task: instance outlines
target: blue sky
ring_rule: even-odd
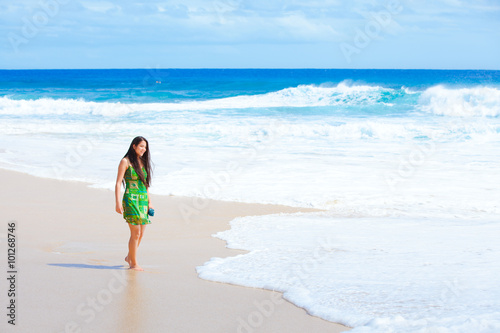
[[[319,1],[271,0],[144,1],[126,0],[15,0],[0,3],[0,69],[96,68],[410,68],[433,69],[500,69],[500,0],[421,0],[354,0],[350,1],[330,0]]]

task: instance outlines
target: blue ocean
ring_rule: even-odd
[[[178,207],[188,224],[191,213],[203,214],[200,198],[318,208],[318,213],[286,214],[239,218],[231,222],[231,229],[214,235],[226,241],[229,247],[247,250],[247,254],[229,258],[214,258],[197,269],[200,278],[281,291],[285,298],[317,316],[354,327],[353,332],[500,332],[500,246],[496,236],[500,231],[500,71],[297,69],[153,69],[115,70],[0,70],[0,167],[43,177],[86,182],[92,187],[113,189],[118,165],[134,136],[141,135],[148,139],[155,168],[151,192],[158,195],[175,195],[193,198],[191,207]]]

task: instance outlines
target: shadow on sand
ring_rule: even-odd
[[[105,265],[93,265],[83,264],[63,263],[50,263],[48,265],[68,268],[72,268],[93,269],[100,269],[121,270],[128,270],[129,268],[125,265],[117,265],[113,266]]]

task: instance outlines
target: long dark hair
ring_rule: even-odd
[[[150,156],[149,145],[148,140],[141,136],[138,136],[133,139],[127,152],[124,156],[124,158],[127,157],[134,169],[137,174],[143,183],[148,188],[150,187],[152,176],[152,170]],[[147,173],[147,177],[145,178],[141,168],[138,160],[137,155],[133,147],[135,145],[139,145],[142,141],[146,141],[146,150],[142,157],[140,157],[143,165]]]

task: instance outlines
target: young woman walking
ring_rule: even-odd
[[[151,224],[148,214],[150,208],[153,208],[149,198],[149,190],[152,175],[148,140],[141,136],[138,136],[133,139],[127,152],[119,164],[115,188],[116,213],[122,214],[130,229],[130,237],[128,245],[129,252],[125,259],[131,269],[140,271],[144,270],[137,264],[137,251],[144,233],[147,224]],[[125,187],[123,198],[120,198],[122,182]]]

